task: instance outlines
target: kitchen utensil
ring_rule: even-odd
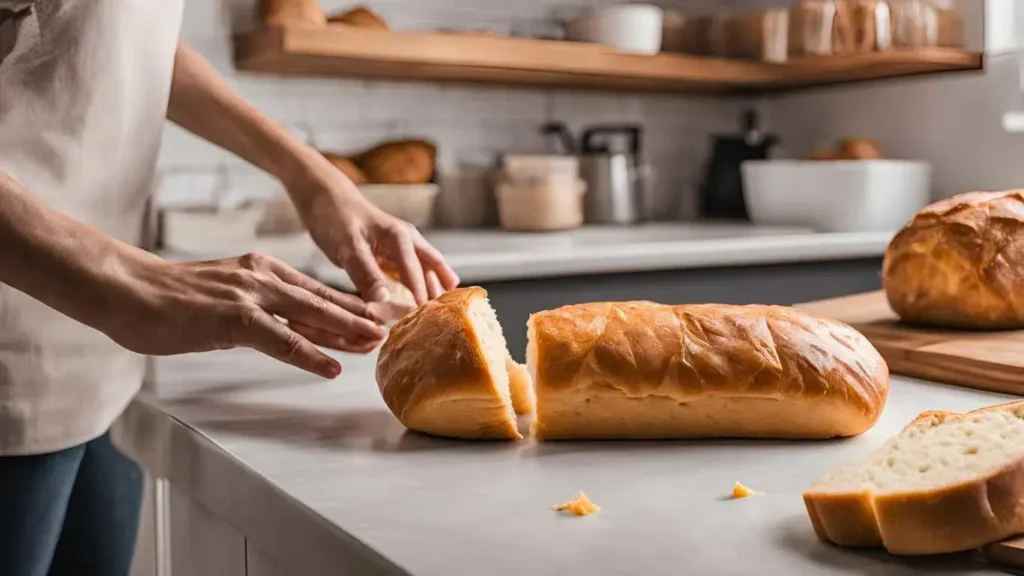
[[[778,140],[777,136],[764,134],[759,130],[757,112],[748,109],[741,117],[742,133],[731,135],[718,135],[713,137],[712,156],[706,166],[703,180],[699,190],[701,217],[712,219],[748,219],[744,196],[741,166],[744,161],[766,159]]]
[[[440,177],[440,189],[436,203],[437,215],[441,225],[447,228],[480,228],[497,224],[497,210],[495,198],[492,189],[492,171],[485,166],[460,166],[455,168],[442,170]]]
[[[645,219],[647,207],[641,160],[642,128],[636,125],[604,125],[589,127],[582,136],[580,163],[580,173],[587,186],[588,191],[584,201],[586,221],[590,223],[621,224],[634,224]],[[617,149],[613,146],[614,138],[625,137],[626,145]]]
[[[798,305],[797,307],[810,313],[844,322],[860,332],[876,347],[886,361],[892,373],[966,387],[1024,396],[1024,331],[981,332],[929,329],[904,325],[890,308],[883,291],[868,293]]]
[[[586,10],[566,25],[566,38],[570,40],[599,43],[625,51],[646,54],[656,54],[661,50],[663,12],[661,8],[653,5],[639,4],[622,4]]]
[[[742,169],[745,205],[754,224],[809,226],[820,232],[897,231],[930,201],[930,166],[927,162],[894,160],[826,161],[771,160],[743,162]]]
[[[497,186],[498,211],[502,228],[513,231],[551,231],[564,230],[579,227],[584,221],[582,201],[586,193],[586,184],[579,178],[566,185],[562,181],[536,182],[524,185],[502,182]]]
[[[567,126],[561,122],[550,122],[541,126],[540,131],[547,141],[547,146],[550,152],[558,154],[574,155],[579,153],[574,137]]]

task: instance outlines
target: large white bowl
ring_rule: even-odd
[[[663,10],[658,6],[643,4],[620,4],[587,10],[566,25],[566,37],[570,40],[603,44],[625,51],[643,54],[656,54],[660,52],[662,40]]]
[[[825,161],[768,160],[744,162],[741,166],[747,211],[752,221],[759,225],[806,226],[826,232],[897,231],[930,201],[930,182],[931,168],[928,162],[897,160]]]

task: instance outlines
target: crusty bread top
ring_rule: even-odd
[[[628,396],[641,397],[657,394],[683,401],[711,395],[791,399],[840,398],[873,419],[880,414],[888,394],[888,368],[879,354],[861,334],[843,324],[784,307],[771,306],[693,305],[669,306],[646,302],[578,304],[535,314],[530,319],[535,350],[536,385],[548,391],[570,390],[596,381],[616,387]]]
[[[883,265],[883,280],[886,293],[894,310],[906,320],[959,327],[978,328],[1016,327],[1024,323],[1024,190],[998,192],[970,192],[937,202],[925,208],[894,237],[886,252]]]
[[[391,330],[379,353],[376,371],[378,386],[386,405],[404,423],[406,410],[461,397],[480,395],[480,380],[490,373],[486,360],[476,346],[473,329],[469,322],[467,309],[472,299],[486,297],[486,291],[478,286],[452,290],[421,306],[397,322]],[[423,353],[431,349],[438,351],[432,354]]]

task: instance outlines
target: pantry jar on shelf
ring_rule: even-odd
[[[964,44],[964,26],[963,17],[950,0],[889,0],[892,20],[892,43],[895,48],[905,49],[936,47],[962,48]]]

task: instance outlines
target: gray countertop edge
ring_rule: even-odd
[[[881,257],[892,237],[892,232],[820,233],[781,231],[776,233],[746,235],[738,234],[734,237],[698,237],[667,241],[636,241],[562,249],[545,246],[543,237],[537,237],[537,247],[524,245],[520,237],[509,234],[507,248],[476,252],[451,250],[444,253],[464,284],[523,280],[582,275],[618,274],[721,267],[765,265],[859,259]],[[353,285],[345,271],[333,265],[307,240],[288,239],[278,242],[278,254],[272,247],[268,251],[298,269],[326,283],[352,291]],[[239,255],[246,250],[261,250],[260,246],[240,246],[205,250],[163,250],[157,254],[171,261],[221,258]],[[471,245],[474,240],[474,233],[468,232],[457,235]]]
[[[141,462],[150,474],[168,481],[177,490],[201,505],[229,524],[264,554],[285,566],[311,576],[334,576],[340,572],[370,576],[406,576],[410,573],[301,502],[204,433],[161,408],[159,399],[143,392],[131,403],[112,431],[117,446]]]

